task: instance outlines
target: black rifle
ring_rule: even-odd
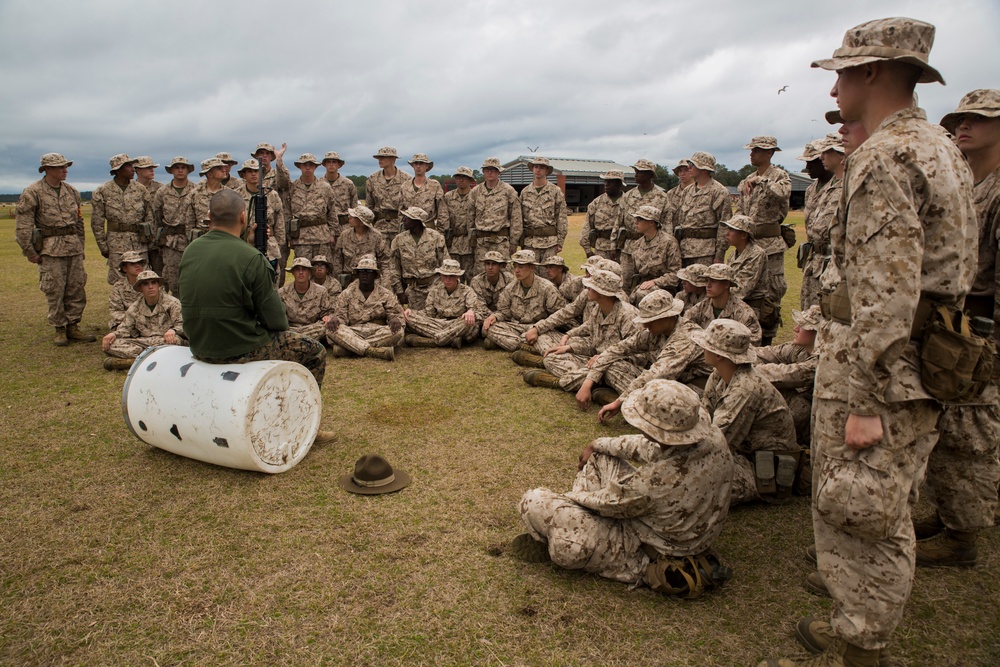
[[[267,257],[267,199],[264,184],[264,167],[263,162],[260,162],[258,168],[258,187],[257,192],[251,195],[251,200],[256,226],[253,245],[263,254]]]

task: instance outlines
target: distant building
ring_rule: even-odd
[[[805,190],[813,183],[812,179],[803,173],[797,172],[789,172],[791,183],[790,209],[803,209],[805,204]],[[738,201],[740,194],[737,186],[726,186],[730,193],[734,202]]]
[[[624,172],[626,189],[635,185],[634,171],[630,166],[622,165],[610,160],[559,158],[548,158],[553,167],[553,171],[548,180],[560,187],[566,198],[567,206],[576,211],[585,210],[589,203],[604,192],[604,182],[600,176],[610,170],[618,170]],[[530,155],[522,155],[504,165],[500,176],[501,180],[510,184],[519,192],[533,180],[533,173],[528,163],[536,156]]]

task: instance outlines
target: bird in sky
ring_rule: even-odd
[[[533,148],[529,146],[527,146],[527,148],[530,152],[534,153],[538,151],[539,146],[537,146]]]
[[[784,86],[778,90],[778,94],[780,95],[780,94],[788,89],[788,86],[786,85]]]

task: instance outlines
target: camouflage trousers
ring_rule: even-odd
[[[476,276],[484,271],[484,261],[486,253],[492,251],[498,252],[505,258],[509,258],[511,254],[509,241],[507,237],[491,237],[487,238],[478,238],[476,242],[473,267],[472,276]]]
[[[425,307],[427,298],[431,285],[421,286],[413,283],[405,288],[404,293],[406,297],[406,306],[411,309],[416,310],[421,310]]]
[[[568,354],[550,355],[544,358],[543,363],[549,372],[559,378],[560,386],[567,391],[576,392],[587,378],[590,369],[587,365],[591,357]],[[612,363],[604,372],[601,382],[610,387],[620,394],[624,392],[635,379],[642,373],[643,369],[627,361],[621,360]]]
[[[294,333],[311,338],[321,342],[325,339],[326,328],[324,322],[321,321],[305,325],[290,325],[288,331]]]
[[[277,286],[280,287],[284,284],[286,276],[286,268],[288,264],[288,260],[290,255],[290,249],[287,244],[283,244],[280,248],[280,256],[278,259],[276,270]]]
[[[821,293],[820,277],[827,259],[824,255],[815,255],[811,257],[803,268],[802,283],[800,294],[800,307],[803,311],[814,305],[819,305]]]
[[[491,341],[504,350],[512,352],[517,349],[519,345],[525,341],[524,334],[528,329],[532,328],[533,324],[523,324],[515,322],[495,322],[491,327],[484,332],[483,337]]]
[[[762,323],[762,337],[774,338],[780,326],[780,305],[784,296],[787,291],[787,284],[784,272],[784,252],[781,253],[769,254],[767,258],[768,269],[770,274],[770,282],[766,287],[767,292],[775,304],[779,304],[778,315],[778,323],[765,329]]]
[[[134,359],[146,349],[152,347],[166,345],[163,336],[146,336],[148,337],[128,338],[116,338],[109,350],[105,352],[109,357],[128,359]],[[187,340],[179,339],[179,344],[183,346],[188,346]]]
[[[915,563],[915,539],[911,515],[912,504],[917,500],[917,482],[922,475],[937,436],[935,428],[941,410],[932,400],[890,404],[881,419],[884,433],[881,443],[856,452],[847,447],[843,437],[849,409],[846,402],[816,398],[814,402],[813,441],[813,522],[818,569],[834,600],[830,620],[835,634],[850,643],[868,649],[884,648],[901,618],[912,587]]]
[[[472,278],[476,275],[473,271],[474,265],[474,255],[470,253],[468,254],[456,254],[449,251],[451,258],[459,262],[459,264],[464,273],[461,277],[461,281],[466,284],[470,284]]]
[[[938,425],[939,438],[929,458],[924,488],[946,527],[959,532],[973,532],[992,526],[998,498],[997,489],[1000,478],[1000,462],[998,458],[998,440],[1000,436],[1000,408],[996,383],[987,387],[982,397],[986,403],[975,405],[959,405],[945,406]]]
[[[573,501],[568,497],[545,488],[538,488],[525,492],[519,504],[519,513],[528,533],[537,540],[548,544],[548,552],[553,562],[565,568],[583,570],[614,580],[631,583],[636,582],[644,573],[650,559],[642,549],[642,543],[631,521],[603,517]],[[627,461],[595,452],[574,480],[573,491],[597,491],[634,473],[634,469]]]
[[[291,246],[296,258],[305,258],[310,260],[319,255],[325,255],[328,259],[332,257],[331,243],[309,244],[302,244],[296,243]]]
[[[141,257],[148,262],[148,244],[140,242],[138,233],[129,232],[107,232],[107,241],[108,257],[107,261],[108,269],[107,283],[112,286],[120,277],[119,269],[122,253],[132,250],[138,252]]]
[[[326,336],[328,343],[338,345],[358,356],[364,356],[369,347],[396,347],[402,342],[404,335],[404,329],[393,334],[389,326],[369,323],[350,326],[340,324],[335,332],[327,332]]]
[[[170,291],[175,297],[180,298],[179,277],[179,267],[183,253],[183,249],[179,250],[168,247],[162,247],[161,252],[163,263],[163,272],[160,276],[164,279],[166,289]]]
[[[448,346],[458,337],[468,342],[474,341],[478,337],[479,321],[472,325],[467,324],[462,317],[452,319],[434,318],[417,311],[412,311],[407,320],[407,328],[417,334],[432,338],[438,346]]]
[[[46,297],[48,311],[47,315],[49,324],[56,328],[79,322],[86,305],[86,290],[87,275],[84,266],[84,254],[63,257],[40,255],[39,272],[39,288]]]
[[[805,448],[809,448],[811,437],[811,421],[812,403],[810,394],[801,392],[795,389],[781,389],[779,391],[786,402],[793,420],[796,436],[796,441]]]
[[[326,365],[326,351],[323,345],[315,339],[287,331],[271,332],[272,338],[271,342],[240,356],[223,359],[198,359],[210,363],[228,364],[267,360],[282,360],[298,363],[305,367],[314,377],[319,387],[322,388]]]

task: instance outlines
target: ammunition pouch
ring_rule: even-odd
[[[558,229],[556,225],[545,225],[545,226],[530,228],[525,228],[523,236],[524,238],[539,237],[548,237],[557,235]]]
[[[589,247],[594,247],[599,234],[599,230],[595,229],[590,229],[588,235],[588,242],[589,246],[587,250],[589,251]]]
[[[780,229],[780,234],[788,248],[794,247],[797,241],[795,229],[790,225],[781,224]]]
[[[300,220],[296,217],[294,217],[289,220],[288,227],[288,236],[292,239],[297,239],[299,235],[300,225]]]
[[[156,232],[153,223],[144,222],[138,225],[139,242],[148,244],[153,242],[156,236]]]
[[[752,298],[745,298],[742,300],[756,312],[760,312],[765,300],[765,296],[760,296]]]
[[[732,577],[733,571],[725,565],[711,549],[694,556],[676,557],[661,555],[649,546],[644,544],[643,549],[651,559],[641,580],[654,591],[687,599],[695,599],[707,592],[720,587]]]
[[[155,232],[153,241],[152,245],[157,248],[165,246],[166,237],[167,233],[165,227],[158,227]]]
[[[802,475],[807,459],[805,450],[798,449],[794,450],[759,450],[754,452],[750,458],[754,473],[758,494],[767,502],[782,501],[791,497],[793,491],[801,495],[806,495],[811,489],[811,479],[808,486],[803,485]]]
[[[162,228],[164,231],[164,236],[171,236],[186,235],[186,228],[184,224],[178,224],[176,225],[166,225]]]
[[[452,245],[453,235],[454,237],[453,230],[449,229],[444,231],[444,235],[447,248]]]
[[[772,330],[780,327],[782,322],[780,314],[781,308],[780,302],[774,301],[771,297],[766,295],[762,299],[759,309],[759,321],[761,328],[765,331]]]
[[[926,319],[922,334],[921,359],[921,381],[926,392],[943,403],[958,403],[970,401],[980,396],[991,380],[996,349],[991,337],[983,337],[971,327],[969,319],[960,309],[937,304]]]
[[[804,268],[813,255],[814,244],[811,242],[804,242],[799,247],[797,251],[797,258],[796,256],[797,267],[801,269]]]

